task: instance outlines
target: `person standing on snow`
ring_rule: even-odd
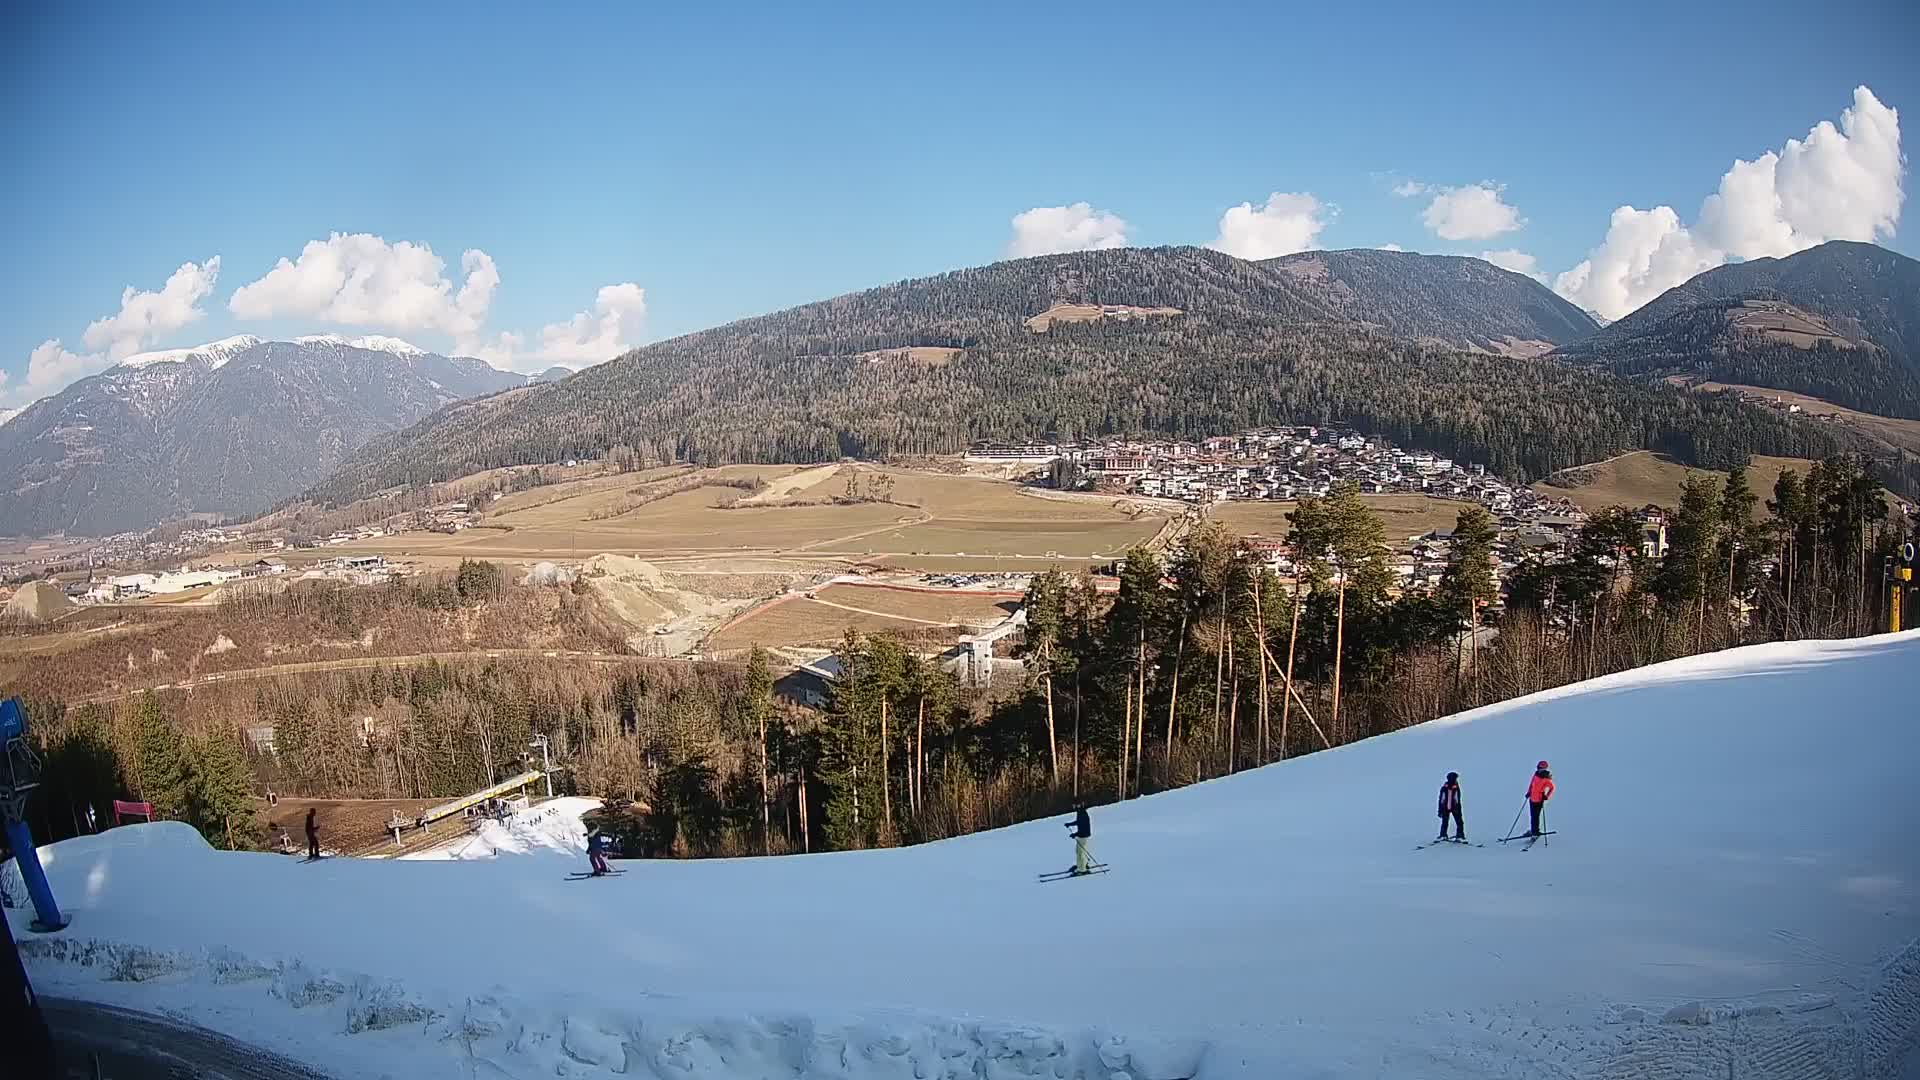
[[[611,872],[605,853],[607,845],[605,834],[600,830],[596,829],[588,836],[588,851],[592,872],[596,876],[603,875]]]
[[[1530,813],[1530,836],[1537,836],[1541,834],[1542,817],[1545,805],[1554,794],[1555,786],[1547,760],[1540,760],[1537,765],[1536,770],[1530,782],[1527,794]]]
[[[319,831],[316,816],[316,809],[310,807],[305,817],[305,829],[308,845],[308,858],[313,859],[318,859],[322,857],[319,840]]]
[[[1461,790],[1457,772],[1449,772],[1439,791],[1438,812],[1441,821],[1438,840],[1449,840],[1448,827],[1450,818],[1455,825],[1459,841],[1465,841]]]
[[[1074,820],[1065,824],[1075,841],[1075,874],[1086,874],[1089,870],[1089,860],[1088,841],[1092,834],[1090,819],[1085,802],[1076,802]]]

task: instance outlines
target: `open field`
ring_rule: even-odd
[[[1563,471],[1532,486],[1536,492],[1569,499],[1588,512],[1614,505],[1637,508],[1649,504],[1671,507],[1678,503],[1684,481],[1689,474],[1711,472],[1686,467],[1665,456],[1639,450],[1596,464]],[[1805,459],[1755,456],[1747,468],[1748,485],[1761,497],[1754,510],[1758,519],[1766,515],[1764,504],[1780,474],[1789,468],[1804,474],[1813,463]]]
[[[1364,500],[1383,521],[1389,545],[1398,548],[1411,538],[1454,525],[1460,510],[1471,504],[1421,495],[1363,495]],[[1209,510],[1209,517],[1240,533],[1285,536],[1289,528],[1286,516],[1298,504],[1288,501],[1218,503]]]
[[[1854,410],[1805,395],[1754,386],[1703,381],[1687,385],[1702,391],[1733,391],[1800,407],[1804,413],[1818,417],[1826,417],[1860,431],[1893,447],[1920,454],[1920,420],[1893,418]]]
[[[1112,555],[1152,536],[1166,519],[1142,502],[1118,498],[1046,499],[1024,494],[1017,486],[990,478],[849,465],[845,466],[733,466],[703,471],[672,467],[551,486],[503,497],[485,517],[485,526],[454,534],[410,533],[328,547],[327,552],[377,552],[438,569],[468,558],[524,562],[579,559],[603,552],[652,559],[707,555],[804,557],[819,560],[823,569],[843,565],[848,556],[967,557],[966,569],[991,569],[974,559],[1005,560],[1008,568],[1031,569],[1030,559],[1056,553],[1062,559]],[[652,483],[671,483],[698,474],[717,483],[673,494],[614,516],[606,516],[633,499],[630,490]],[[830,502],[844,495],[848,470],[863,489],[878,472],[891,479],[890,502]],[[752,496],[718,482],[758,478],[768,486]]]
[[[916,620],[854,611],[801,597],[795,597],[770,604],[748,613],[726,626],[708,640],[707,651],[717,653],[748,649],[756,645],[768,648],[801,645],[831,646],[838,643],[848,627],[864,633],[891,631],[908,637],[927,636],[949,645],[960,631],[949,632]]]
[[[936,625],[968,625],[989,626],[1002,620],[1018,606],[1018,600],[988,593],[953,590],[927,590],[837,583],[814,592],[815,599],[865,612],[913,619]]]

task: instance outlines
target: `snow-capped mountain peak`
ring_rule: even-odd
[[[253,335],[242,334],[196,346],[146,352],[123,358],[117,366],[124,368],[141,368],[161,363],[176,363],[194,359],[204,359],[210,369],[216,369],[238,355],[263,343],[263,339]]]
[[[354,338],[347,338],[339,334],[326,333],[293,338],[294,343],[306,345],[336,345],[372,351],[384,352],[401,357],[414,357],[428,355],[428,351],[399,338],[383,335],[366,335]]]

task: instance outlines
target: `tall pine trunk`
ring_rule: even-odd
[[[1137,697],[1138,717],[1135,728],[1134,767],[1135,772],[1132,787],[1135,794],[1139,794],[1143,772],[1144,742],[1144,730],[1147,704],[1146,691],[1146,671],[1144,663],[1144,635],[1145,627],[1143,623],[1139,631],[1137,650],[1138,693]]]
[[[1332,706],[1329,726],[1335,733],[1339,731],[1339,715],[1341,700],[1341,679],[1343,652],[1345,575],[1343,570],[1338,593],[1336,627],[1336,648],[1332,687]]]
[[[892,827],[891,814],[891,749],[889,737],[889,726],[890,704],[883,692],[881,703],[881,713],[880,768],[883,792],[883,827],[890,831]]]
[[[1125,701],[1120,742],[1119,764],[1116,783],[1116,801],[1124,801],[1126,797],[1130,745],[1132,740],[1134,688],[1130,679],[1125,689]]]
[[[763,819],[763,854],[771,855],[770,816],[770,797],[768,771],[768,749],[765,710],[763,702],[759,718],[760,758],[760,782]]]
[[[1266,765],[1268,750],[1268,722],[1269,714],[1267,665],[1264,660],[1267,645],[1264,630],[1264,619],[1262,598],[1264,571],[1261,577],[1257,577],[1254,592],[1256,627],[1255,631],[1262,660],[1258,664],[1260,675],[1258,706],[1258,747],[1256,760],[1258,765]]]
[[[1049,668],[1043,677],[1049,749],[1051,768],[1052,787],[1057,791],[1059,775],[1056,732],[1051,671],[1049,662]]]
[[[1176,650],[1176,661],[1172,678],[1168,711],[1165,753],[1167,787],[1171,787],[1173,779],[1172,766],[1176,706],[1180,672],[1186,638],[1187,616],[1183,613]]]
[[[1288,726],[1292,699],[1295,695],[1294,684],[1294,673],[1297,637],[1301,614],[1301,590],[1296,576],[1287,663],[1285,674],[1285,691],[1283,695],[1283,711],[1278,735],[1279,739],[1278,755],[1281,760],[1286,759],[1287,751]]]

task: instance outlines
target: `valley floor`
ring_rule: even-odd
[[[1094,812],[1094,848],[1110,874],[1039,884],[1072,856],[1059,821],[1043,821],[914,848],[759,860],[627,863],[617,878],[568,881],[582,860],[554,849],[453,862],[296,861],[276,856],[214,853],[178,824],[132,827],[47,847],[41,854],[74,924],[61,935],[30,935],[23,912],[10,912],[37,985],[46,993],[173,1013],[347,1075],[761,1077],[1394,1077],[1708,1077],[1908,1080],[1920,1066],[1920,795],[1911,727],[1920,632],[1847,641],[1768,645],[1681,660],[1505,703],[1324,753]],[[1560,790],[1548,812],[1554,835],[1528,851],[1500,843],[1537,758],[1551,759]],[[1475,846],[1432,846],[1435,790],[1447,770],[1460,772]]]

